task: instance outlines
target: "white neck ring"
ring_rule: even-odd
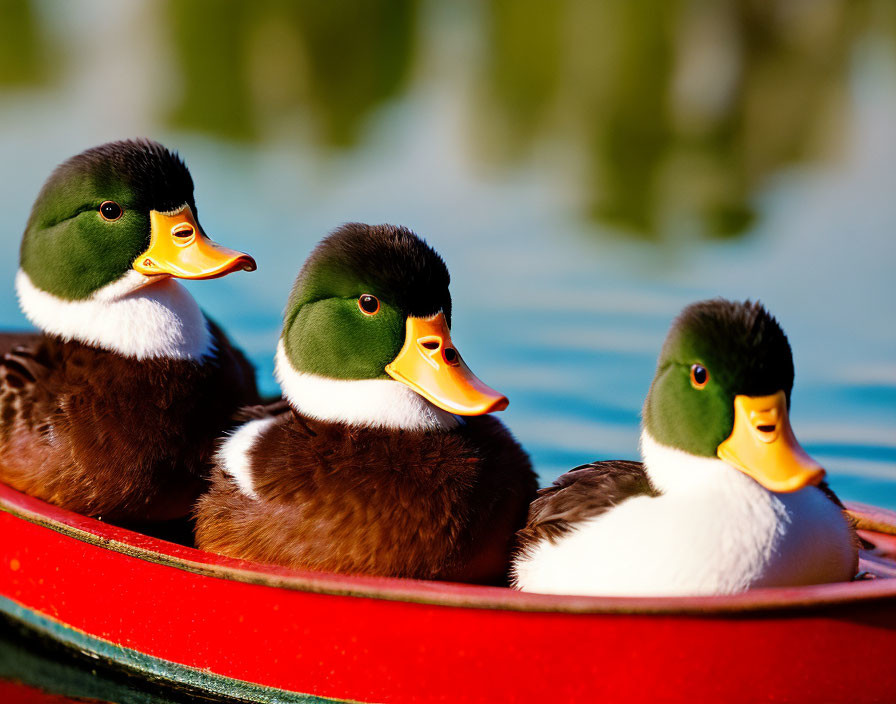
[[[275,362],[275,374],[287,401],[301,414],[319,420],[356,426],[421,431],[446,431],[457,427],[461,422],[458,417],[435,406],[408,387],[396,381],[382,379],[350,380],[334,379],[296,370],[288,359],[282,338],[278,344]]]
[[[73,340],[139,360],[161,358],[199,360],[213,353],[213,341],[207,321],[195,300],[178,282],[170,278],[158,281],[132,270],[116,281],[109,284],[82,300],[65,300],[36,287],[24,270],[18,270],[15,283],[21,309],[29,320],[44,332],[68,341]]]

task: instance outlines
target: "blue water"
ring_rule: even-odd
[[[259,271],[190,285],[191,291],[254,360],[265,392],[277,391],[271,370],[281,311],[295,274],[317,240],[342,221],[391,222],[413,227],[441,252],[451,268],[455,341],[476,374],[512,400],[503,418],[531,453],[544,484],[576,464],[600,458],[636,458],[639,412],[667,326],[684,304],[705,297],[759,298],[776,314],[791,338],[797,372],[791,417],[798,438],[829,470],[833,486],[843,497],[896,508],[896,155],[896,43],[870,22],[846,38],[822,33],[808,37],[805,62],[827,54],[824,37],[844,49],[826,74],[792,66],[801,103],[771,85],[759,103],[769,113],[730,147],[693,147],[690,118],[697,133],[724,91],[695,97],[692,106],[708,104],[703,117],[667,117],[658,130],[651,120],[651,90],[688,92],[687,61],[681,78],[649,76],[636,98],[598,84],[613,72],[586,55],[579,72],[560,60],[550,88],[513,91],[515,71],[542,69],[515,62],[509,69],[490,53],[513,42],[494,36],[495,17],[475,3],[422,3],[407,19],[414,41],[395,55],[401,66],[379,94],[355,110],[320,98],[320,87],[333,80],[318,63],[294,58],[308,50],[270,8],[267,24],[259,19],[238,58],[232,86],[213,96],[185,48],[176,52],[168,11],[152,4],[87,2],[77,11],[31,3],[34,65],[23,78],[0,83],[0,249],[0,327],[26,327],[12,292],[18,244],[33,198],[54,164],[88,146],[123,136],[150,135],[181,151],[194,175],[201,222],[213,239],[255,255]],[[717,188],[736,202],[720,231],[706,213]],[[661,160],[637,159],[657,133],[668,142]],[[516,121],[515,103],[539,108],[534,122]],[[290,83],[280,74],[291,66],[303,76]],[[747,121],[750,109],[735,105],[728,112]],[[566,3],[568,13],[584,12],[582,3]],[[611,130],[607,115],[625,117]],[[94,41],[98,24],[104,27],[104,41]],[[233,106],[249,102],[248,118]],[[705,75],[695,85],[715,85]]]

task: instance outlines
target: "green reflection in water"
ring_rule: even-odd
[[[221,3],[217,0],[170,0],[167,7],[172,41],[171,50],[179,67],[181,80],[181,99],[170,118],[173,125],[227,138],[250,139],[257,136],[249,98],[247,67],[248,56],[247,33],[255,14],[251,4],[240,2]]]
[[[0,86],[26,86],[38,84],[43,81],[46,76],[45,52],[32,4],[29,0],[0,0]]]
[[[260,0],[250,3],[228,3],[224,12],[218,0],[172,0],[168,6],[176,53],[184,83],[183,99],[171,118],[174,125],[226,137],[253,139],[261,132],[259,125],[282,122],[285,116],[300,125],[303,115],[312,117],[315,139],[338,148],[355,144],[364,121],[372,109],[400,93],[410,70],[417,11],[417,0],[374,0],[334,3],[312,1]]]
[[[404,86],[411,65],[417,5],[416,0],[357,0],[353,2],[323,3],[311,0],[297,3],[282,2],[284,13],[301,37],[305,51],[308,105],[314,113],[322,136],[329,144],[342,147],[355,143],[364,118],[377,106],[399,93]]]
[[[852,56],[869,33],[896,35],[896,5],[890,0],[836,0],[761,2],[754,0],[553,0],[485,0],[451,6],[470,47],[480,47],[474,57],[446,57],[450,72],[474,72],[466,134],[475,160],[514,168],[547,154],[550,164],[533,164],[574,196],[581,213],[621,234],[650,239],[687,235],[720,238],[737,237],[752,229],[755,197],[774,175],[795,164],[819,161],[842,153]],[[443,74],[426,71],[446,45],[439,37],[456,29],[443,26],[438,12],[421,12],[420,0],[350,0],[338,3],[279,0],[171,0],[145,9],[157,14],[164,33],[157,51],[172,58],[171,86],[146,86],[163,101],[175,93],[177,102],[166,117],[167,125],[240,141],[311,142],[326,152],[358,146],[370,115],[381,106],[406,95],[416,68],[421,81],[444,81]],[[37,85],[48,66],[59,69],[66,57],[56,55],[41,34],[50,12],[27,0],[0,0],[0,85]]]
[[[673,46],[670,31],[678,4],[661,0],[656,2],[614,3],[602,7],[602,13],[592,15],[591,20],[598,33],[590,47],[599,50],[590,52],[586,63],[598,80],[582,82],[587,135],[585,148],[589,154],[590,208],[597,219],[641,232],[654,232],[657,228],[662,160],[668,152],[673,137],[668,100],[668,85],[672,77]]]
[[[532,141],[548,116],[548,110],[555,100],[559,85],[562,21],[565,16],[568,3],[564,0],[545,2],[541,0],[494,0],[488,4],[484,19],[485,51],[484,84],[480,90],[492,100],[484,102],[484,109],[499,110],[500,129],[490,129],[489,139],[481,145],[492,158],[516,160],[524,156],[527,144]]]
[[[641,237],[658,238],[677,229],[712,237],[732,237],[744,233],[753,222],[752,198],[774,173],[791,164],[821,159],[839,151],[851,54],[863,37],[885,25],[892,35],[892,12],[865,0],[765,3],[748,0],[646,0],[642,2],[573,0],[544,3],[489,1],[486,53],[488,85],[480,92],[487,104],[484,143],[502,146],[485,152],[489,159],[514,159],[533,150],[539,140],[555,143],[572,142],[570,151],[583,161],[581,195],[585,210],[596,220]]]

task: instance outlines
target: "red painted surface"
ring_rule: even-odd
[[[0,681],[0,701],[4,704],[76,704],[80,701],[82,702],[85,700],[76,700],[61,696],[44,692],[40,690],[20,683],[8,681]]]
[[[707,599],[604,599],[527,595],[499,589],[430,583],[300,574],[254,566],[158,541],[65,512],[0,486],[0,502],[16,511],[39,511],[55,520],[125,543],[197,563],[256,569],[259,575],[293,576],[322,589],[349,589],[379,598],[318,593],[236,581],[151,562],[78,539],[0,511],[0,595],[89,634],[164,659],[238,679],[294,691],[364,701],[399,702],[524,702],[655,701],[722,702],[896,702],[896,587],[893,580],[753,592],[748,595]],[[409,603],[407,597],[441,600],[444,604]],[[461,606],[463,599],[482,607],[491,600],[493,608]],[[592,609],[591,613],[562,613],[563,609]],[[642,613],[619,613],[620,606]]]

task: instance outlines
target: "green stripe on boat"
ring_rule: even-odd
[[[291,692],[213,674],[126,648],[69,627],[44,615],[26,608],[10,599],[0,596],[0,612],[19,624],[41,636],[66,647],[89,655],[150,680],[159,680],[223,697],[231,700],[277,704],[358,704],[352,700],[335,699]],[[44,683],[39,676],[35,682],[26,682],[55,693],[73,696],[97,696],[85,692],[69,691],[66,681],[51,677]],[[25,681],[21,674],[15,672],[15,679]],[[71,682],[76,691],[81,688],[77,682]],[[0,670],[0,676],[7,674]]]

